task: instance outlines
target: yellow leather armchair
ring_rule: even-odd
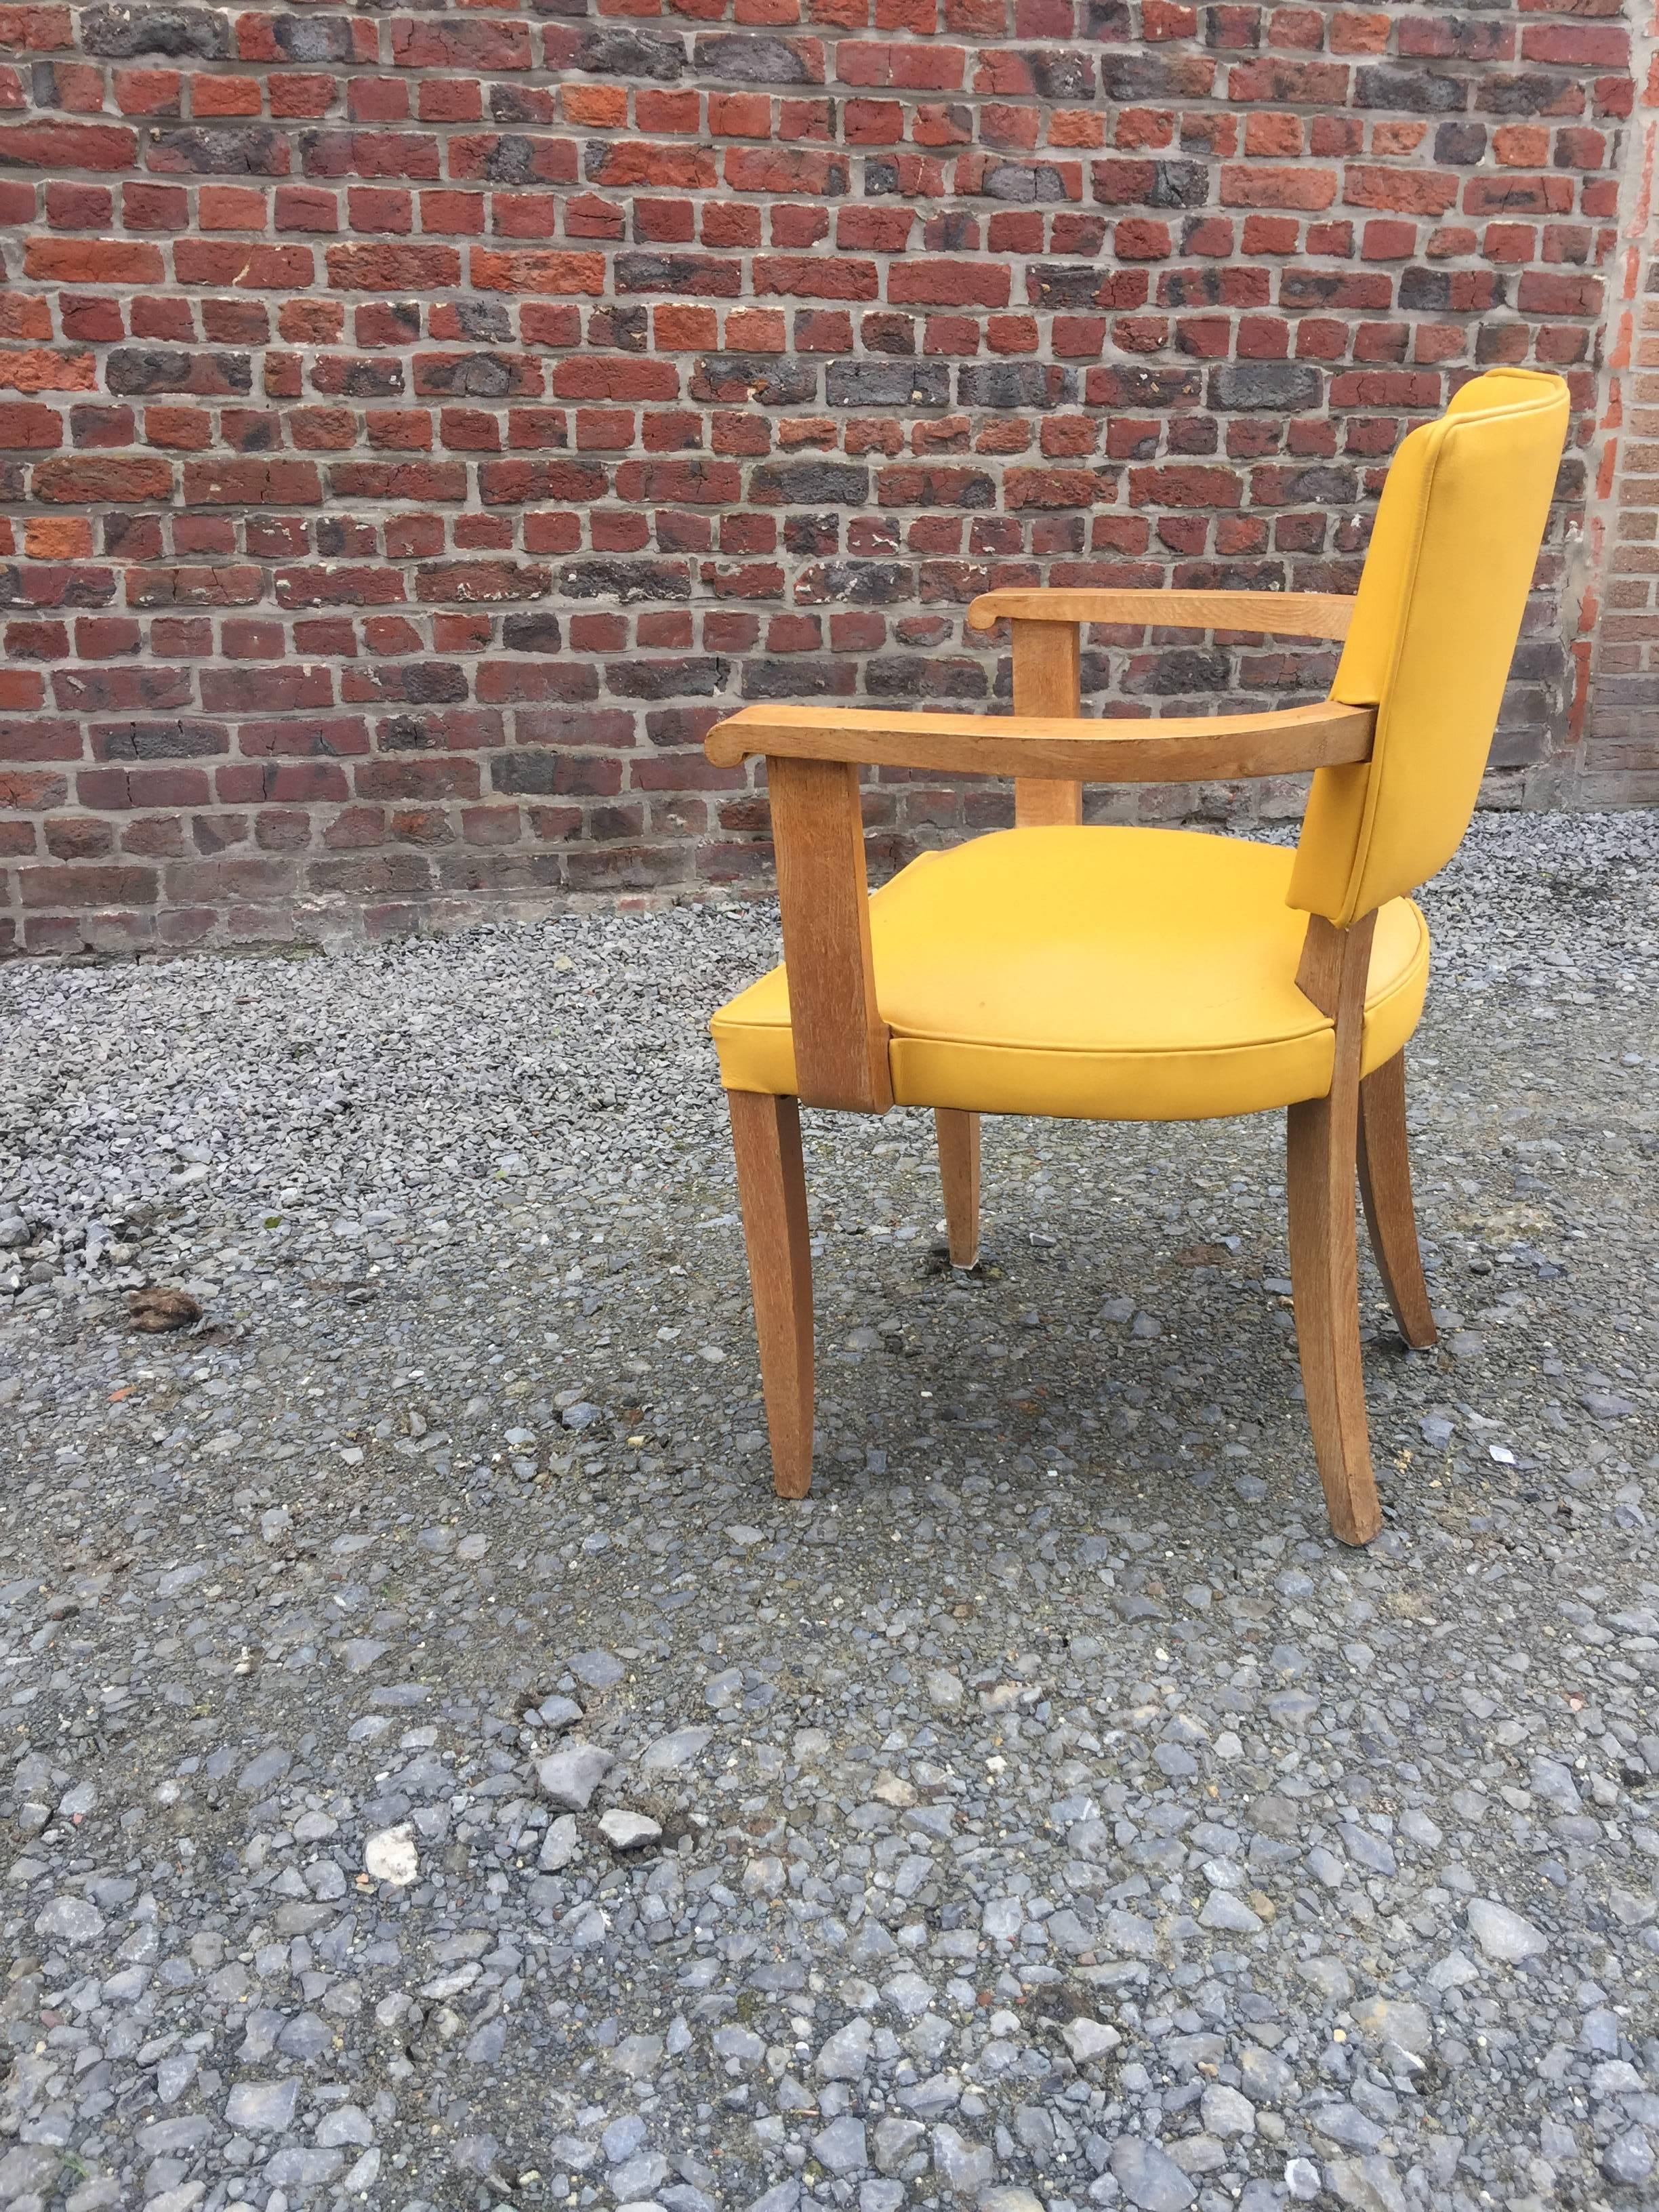
[[[1407,1342],[1436,1340],[1417,1243],[1406,1139],[1403,1049],[1421,1013],[1428,976],[1429,933],[1408,894],[1451,857],[1470,820],[1540,544],[1568,422],[1568,394],[1559,377],[1502,368],[1464,385],[1443,417],[1412,431],[1395,453],[1356,596],[1220,592],[995,590],[971,604],[970,624],[1012,623],[1014,709],[1009,717],[753,707],[717,726],[705,748],[717,763],[766,757],[786,962],[720,1009],[711,1024],[729,1103],[777,1492],[805,1496],[811,1473],[813,1363],[811,1267],[798,1103],[880,1115],[896,1103],[934,1109],[951,1257],[971,1265],[979,1234],[979,1115],[990,1112],[1107,1121],[1194,1119],[1286,1109],[1291,1278],[1310,1422],[1334,1533],[1358,1545],[1382,1525],[1369,1449],[1360,1358],[1354,1194],[1356,1173],[1379,1269]],[[1330,698],[1316,705],[1251,714],[1116,723],[1080,718],[1079,629],[1092,622],[1346,640]],[[1017,826],[918,860],[868,895],[858,778],[864,762],[1014,777]],[[1196,832],[1081,825],[1082,783],[1231,779],[1312,769],[1314,786],[1296,851]]]

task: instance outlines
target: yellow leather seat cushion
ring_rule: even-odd
[[[912,863],[872,896],[871,915],[878,1008],[891,1031],[889,1063],[897,1102],[989,1112],[1115,1120],[1196,1119],[1256,1111],[1327,1094],[1334,1062],[1334,1028],[1294,984],[1308,916],[1285,903],[1295,854],[1289,849],[1189,831],[1092,826],[1036,828],[993,834]],[[1400,898],[1379,912],[1370,975],[1363,1064],[1367,1073],[1401,1050],[1420,1016],[1428,971],[1428,931],[1414,903]],[[787,1095],[797,1089],[785,970],[780,966],[726,1005],[710,1023],[726,1088]]]

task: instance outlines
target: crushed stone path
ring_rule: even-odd
[[[328,957],[0,970],[0,2203],[12,2212],[588,2207],[1267,2212],[1301,2203],[1370,2212],[1651,2206],[1659,2157],[1659,819],[1488,816],[1425,900],[1437,945],[1429,1011],[1411,1058],[1420,1206],[1442,1346],[1407,1354],[1366,1264],[1367,1381],[1388,1526],[1364,1554],[1328,1536],[1295,1375],[1277,1120],[1157,1128],[988,1124],[985,1259],[962,1275],[944,1257],[927,1118],[807,1118],[818,1279],[822,1450],[809,1503],[772,1499],[709,1008],[775,956],[774,908],[586,916]],[[187,1334],[135,1334],[125,1294],[149,1283],[185,1289],[204,1310]]]

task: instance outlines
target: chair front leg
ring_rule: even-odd
[[[1360,1348],[1354,1187],[1356,1121],[1352,1102],[1329,1097],[1291,1105],[1287,1116],[1287,1190],[1291,1279],[1297,1343],[1310,1428],[1333,1533],[1343,1542],[1363,1546],[1378,1533],[1382,1520],[1370,1460]]]
[[[732,1091],[727,1093],[776,1493],[786,1498],[803,1498],[810,1492],[812,1464],[814,1386],[813,1315],[810,1243],[798,1103],[795,1098]]]
[[[980,1117],[976,1113],[940,1108],[935,1110],[936,1133],[950,1255],[954,1265],[966,1269],[974,1266],[977,1257],[980,1234],[981,1153]]]
[[[1402,1337],[1412,1348],[1428,1349],[1438,1340],[1422,1266],[1413,1205],[1406,1117],[1405,1066],[1403,1050],[1360,1083],[1358,1167],[1360,1190],[1374,1256]]]

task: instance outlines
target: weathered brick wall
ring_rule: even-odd
[[[709,721],[745,699],[990,702],[1006,679],[996,648],[963,635],[963,603],[988,584],[1036,580],[1351,587],[1390,447],[1479,365],[1524,361],[1568,374],[1580,421],[1494,761],[1496,795],[1529,801],[1567,793],[1587,731],[1597,799],[1652,796],[1651,750],[1595,711],[1585,607],[1585,461],[1607,410],[1603,284],[1630,237],[1635,67],[1620,0],[1369,9],[1107,0],[601,0],[426,9],[55,4],[0,5],[0,484],[6,520],[0,943],[39,951],[393,931],[499,906],[750,879],[765,866],[763,807],[696,750]],[[1085,682],[1106,712],[1139,713],[1321,688],[1328,656],[1270,644],[1095,637]],[[890,850],[1006,808],[997,787],[894,780],[870,796]],[[1294,790],[1115,793],[1119,808],[1290,809]],[[1652,647],[1609,629],[1602,666],[1624,682]],[[1654,449],[1625,446],[1627,486]]]
[[[1650,4],[1643,8],[1644,38],[1638,55],[1637,121],[1626,161],[1620,239],[1612,261],[1601,439],[1583,563],[1585,582],[1576,655],[1578,674],[1571,735],[1580,743],[1577,794],[1586,805],[1659,805],[1659,258],[1655,252],[1656,140],[1659,134],[1659,15]]]

